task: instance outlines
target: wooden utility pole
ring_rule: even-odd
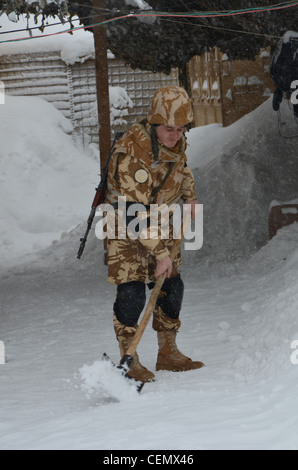
[[[109,97],[108,66],[106,31],[104,25],[94,27],[95,62],[96,74],[97,98],[99,128],[99,144],[101,167],[102,170],[107,161],[110,150],[111,144],[110,108]],[[94,24],[103,22],[105,18],[104,12],[105,8],[105,0],[93,0]]]

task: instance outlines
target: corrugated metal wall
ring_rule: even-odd
[[[79,139],[83,144],[98,143],[98,126],[96,114],[96,98],[95,65],[93,59],[88,59],[81,63],[77,62],[73,65],[68,65],[62,60],[59,52],[43,52],[26,55],[21,54],[1,56],[0,61],[0,80],[4,81],[5,91],[8,95],[23,96],[38,96],[50,102],[68,118],[72,120],[74,131],[74,138]],[[109,80],[110,86],[119,86],[125,89],[133,102],[133,108],[128,110],[130,114],[124,119],[128,122],[126,127],[139,120],[146,115],[153,92],[162,86],[179,84],[178,71],[174,70],[168,75],[132,69],[116,59],[109,59]]]

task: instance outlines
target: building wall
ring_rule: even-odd
[[[94,59],[90,58],[72,65],[67,65],[61,58],[60,52],[37,52],[29,54],[17,54],[1,56],[0,67],[0,78],[4,83],[7,95],[22,96],[38,96],[50,102],[68,118],[72,120],[74,130],[73,135],[75,139],[79,139],[83,144],[98,143],[99,137],[99,131],[97,117],[95,65]],[[125,89],[133,103],[133,107],[127,109],[128,115],[121,118],[121,125],[115,126],[111,131],[126,130],[130,125],[146,116],[151,99],[155,91],[162,86],[179,84],[178,71],[174,70],[168,75],[138,70],[133,70],[120,61],[110,58],[109,63],[109,86],[119,86]]]
[[[0,79],[4,82],[6,94],[28,96],[38,96],[50,102],[68,118],[72,120],[74,137],[86,145],[92,143],[99,144],[96,99],[95,66],[93,57],[69,66],[61,58],[60,51],[25,54],[16,54],[1,56],[0,67]],[[195,118],[195,126],[201,126],[213,123],[218,123],[228,126],[263,103],[274,88],[270,75],[270,56],[268,51],[264,51],[253,61],[231,61],[216,48],[192,59],[188,66],[188,71],[191,97],[193,102]],[[116,59],[109,58],[109,86],[119,86],[125,89],[132,101],[133,107],[127,110],[127,115],[120,119],[121,124],[112,126],[112,131],[125,130],[134,122],[146,116],[153,92],[162,86],[179,84],[178,70],[173,70],[170,75],[132,69]]]
[[[225,126],[228,126],[263,103],[274,90],[274,85],[270,75],[270,54],[269,50],[262,51],[257,57],[255,61],[229,61],[228,57],[220,52],[217,48],[200,56],[196,56],[190,61],[188,69],[191,92],[194,107],[195,117],[195,126],[207,125],[213,123],[221,123]]]

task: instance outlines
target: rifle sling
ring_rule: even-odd
[[[174,162],[170,162],[168,171],[165,177],[158,187],[155,188],[152,192],[152,196],[153,196],[159,192],[162,188],[166,182],[170,175],[172,171],[174,166]]]

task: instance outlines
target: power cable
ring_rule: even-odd
[[[233,29],[231,28],[227,28],[216,26],[201,24],[194,23],[192,22],[187,23],[194,27],[202,28],[206,28],[225,31],[230,32],[241,34],[244,34],[257,36],[276,39],[282,39],[282,36],[273,35],[268,33],[269,34],[263,33],[258,33],[249,31]],[[165,21],[177,24],[182,24],[182,22],[178,20],[170,19],[165,19],[162,21]]]
[[[283,9],[298,6],[298,1],[294,2],[287,2],[269,6],[267,7],[260,7],[253,9],[253,8],[241,10],[229,11],[225,13],[221,12],[212,12],[182,13],[156,12],[144,13],[131,13],[127,15],[123,15],[97,23],[91,25],[79,27],[61,31],[59,32],[40,35],[29,37],[5,40],[0,42],[0,43],[15,42],[28,40],[74,32],[75,31],[85,29],[89,29],[121,20],[132,18],[147,17],[174,18],[199,18],[222,17],[240,15],[249,13],[264,12]],[[250,33],[254,34],[258,35],[258,33]],[[214,26],[213,26],[213,28],[219,28]],[[264,35],[265,37],[269,35]]]
[[[1,31],[0,29],[0,35],[3,34],[9,34],[35,30],[38,29],[40,30],[41,27],[44,28],[61,25],[68,23],[71,21],[72,22],[93,18],[93,14],[92,16],[88,16],[80,18],[78,18],[66,19],[65,22],[59,22],[48,24],[37,26],[30,27],[19,29],[12,30],[6,31]]]

